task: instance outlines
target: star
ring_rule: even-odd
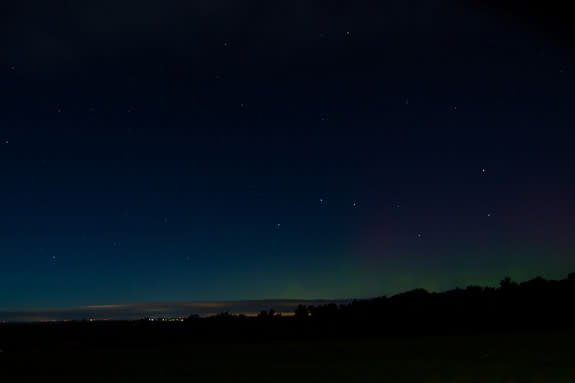
[[[358,205],[355,201],[353,204],[353,207],[357,207]]]
[[[422,234],[420,233],[418,233],[418,238],[422,238]]]

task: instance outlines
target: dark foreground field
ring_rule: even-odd
[[[575,382],[575,331],[560,332],[532,332],[473,335],[414,337],[363,340],[351,339],[332,341],[287,341],[252,344],[208,344],[180,345],[175,349],[169,346],[117,350],[103,349],[97,352],[55,353],[4,352],[0,357],[2,365],[1,381],[21,381],[26,376],[76,376],[65,380],[83,382],[165,382],[175,377],[181,382],[434,382],[516,382],[520,383],[539,382]]]

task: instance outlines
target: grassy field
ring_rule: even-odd
[[[575,332],[570,332],[527,333],[405,338],[376,340],[310,341],[257,344],[214,344],[181,346],[177,349],[147,349],[60,354],[32,353],[1,353],[2,375],[15,374],[22,376],[77,376],[59,380],[85,382],[166,382],[172,379],[182,382],[453,382],[515,382],[519,383],[540,382],[575,382]]]

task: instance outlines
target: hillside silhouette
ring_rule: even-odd
[[[417,289],[389,297],[385,296],[366,300],[356,300],[348,304],[329,304],[313,306],[299,305],[292,316],[282,315],[271,310],[263,311],[256,316],[237,315],[226,312],[210,317],[192,315],[182,322],[161,322],[144,319],[136,321],[102,322],[76,321],[65,323],[29,324],[0,324],[0,350],[103,349],[165,347],[198,343],[260,342],[291,340],[391,337],[402,336],[466,334],[474,333],[572,329],[575,317],[572,307],[575,294],[575,272],[562,280],[547,280],[540,277],[521,283],[514,282],[509,278],[503,279],[498,287],[469,286],[442,292],[429,292],[423,289]]]
[[[283,317],[271,311],[263,311],[255,318],[225,313],[215,317],[202,319],[197,317],[188,317],[187,324],[191,327],[201,327],[207,331],[211,328],[225,329],[232,334],[250,334],[252,338],[297,338],[365,336],[434,335],[483,332],[488,331],[553,330],[573,327],[575,317],[572,302],[575,297],[575,273],[571,273],[565,280],[547,280],[540,277],[521,283],[514,282],[508,277],[504,278],[498,287],[469,286],[438,293],[417,289],[389,297],[384,296],[367,300],[356,300],[348,304],[329,304],[314,306],[298,306],[293,317]]]

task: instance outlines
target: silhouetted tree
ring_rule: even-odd
[[[280,315],[276,314],[275,310],[271,309],[269,311],[263,310],[258,314],[258,318],[267,319],[273,318]]]
[[[308,307],[305,305],[299,304],[301,305],[298,305],[294,312],[294,316],[299,319],[303,318],[307,318],[310,314]]]
[[[508,276],[507,276],[500,282],[500,286],[502,290],[508,290],[517,286],[517,283],[512,281],[510,277]]]

